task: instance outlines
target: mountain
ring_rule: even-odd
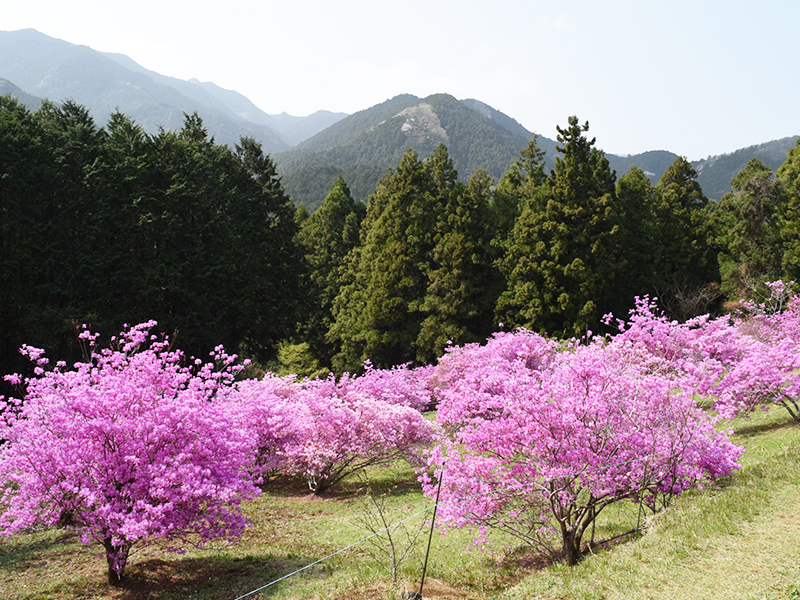
[[[20,31],[0,32],[0,76],[17,86],[25,93],[59,102],[70,98],[88,109],[100,127],[116,109],[122,111],[152,134],[160,128],[181,129],[185,113],[198,112],[210,134],[219,142],[231,145],[237,143],[241,136],[251,136],[261,141],[265,152],[274,153],[287,149],[304,135],[312,135],[345,115],[338,113],[296,117],[296,121],[284,126],[285,119],[268,115],[239,93],[195,80],[186,81],[161,75],[143,67],[125,55],[98,52],[88,47],[75,45],[29,29]],[[287,127],[289,131],[284,137],[280,130]]]
[[[277,154],[275,158],[285,187],[297,204],[303,203],[311,212],[321,203],[340,174],[344,176],[356,200],[365,201],[388,168],[397,166],[404,152],[412,146],[422,158],[429,156],[439,142],[445,143],[462,180],[466,180],[477,168],[483,168],[497,180],[519,156],[519,150],[526,146],[532,134],[514,119],[476,99],[458,100],[446,94],[438,94],[422,99],[405,93],[345,118],[287,151]],[[698,174],[698,180],[708,198],[717,200],[730,190],[731,181],[754,155],[775,171],[784,161],[790,148],[795,145],[798,137],[794,136],[746,148],[692,163]],[[641,168],[654,186],[679,155],[669,151],[657,150],[626,156],[605,154],[611,168],[619,178],[635,166]],[[537,142],[545,152],[546,169],[552,169],[557,155],[556,141],[540,135]],[[602,141],[596,146],[602,149]]]
[[[731,188],[731,182],[752,157],[756,157],[763,163],[775,171],[783,164],[787,157],[789,150],[797,144],[798,136],[796,135],[737,150],[732,153],[709,157],[703,160],[693,161],[692,165],[698,173],[698,181],[707,197],[717,200],[721,199]]]
[[[42,106],[42,99],[27,93],[10,81],[0,78],[0,96],[10,95],[18,100],[30,111],[36,111]]]
[[[382,103],[352,115],[276,157],[284,185],[296,202],[313,211],[322,201],[338,176],[343,175],[356,199],[365,201],[387,169],[396,166],[405,151],[411,146],[423,157],[428,157],[439,142],[445,143],[462,180],[466,180],[477,168],[483,168],[497,180],[519,156],[519,151],[527,146],[533,134],[511,117],[476,99],[457,100],[446,94],[438,94],[422,99],[408,94],[397,96]],[[634,165],[640,167],[655,185],[678,155],[665,151],[653,151],[631,156],[606,155],[611,168],[621,177]],[[537,142],[545,154],[546,169],[552,169],[557,155],[556,141],[540,135]]]
[[[101,127],[113,111],[120,109],[152,134],[160,128],[181,129],[185,113],[198,112],[210,134],[219,142],[234,145],[244,134],[260,140],[265,151],[275,156],[286,188],[296,201],[312,210],[321,203],[339,174],[343,174],[356,199],[365,200],[388,169],[397,165],[403,153],[411,146],[424,158],[441,142],[445,143],[463,180],[482,167],[497,180],[519,156],[532,134],[517,121],[477,99],[458,100],[444,93],[422,99],[406,93],[349,116],[322,110],[306,117],[267,114],[238,92],[194,79],[187,81],[161,75],[143,67],[125,55],[99,52],[85,46],[76,45],[30,30],[0,32],[0,94],[10,93],[34,111],[45,97],[56,102],[71,98],[87,108]],[[701,185],[708,198],[719,199],[729,190],[731,180],[754,155],[775,171],[798,140],[796,135],[693,162]],[[664,149],[630,156],[605,155],[618,177],[626,173],[633,164],[641,168],[655,184],[677,155]],[[554,140],[539,136],[548,169],[552,168],[557,154]]]
[[[348,116],[346,113],[342,113],[319,110],[305,117],[298,117],[290,115],[284,112],[278,115],[270,115],[273,123],[271,127],[280,133],[290,145],[294,146],[310,138]]]
[[[611,169],[616,172],[617,179],[627,173],[633,165],[639,167],[654,185],[658,183],[662,175],[678,156],[671,152],[660,150],[658,151],[651,151],[629,156],[619,156],[611,154],[606,155]]]
[[[343,175],[356,199],[364,201],[375,187],[388,168],[396,166],[410,146],[423,158],[429,156],[440,142],[446,145],[456,169],[464,180],[481,167],[497,179],[505,172],[510,164],[519,158],[519,151],[527,145],[532,134],[511,118],[477,100],[460,101],[448,94],[436,94],[422,99],[405,93],[345,118],[291,149],[276,156],[283,183],[296,202],[312,210],[320,204],[339,174]],[[539,142],[551,161],[555,154],[555,141],[540,137]]]
[[[201,82],[194,78],[187,81],[161,75],[146,69],[125,55],[112,53],[103,53],[108,57],[133,71],[148,74],[154,81],[173,87],[186,96],[222,111],[233,117],[268,127],[279,134],[285,143],[290,147],[312,136],[345,117],[347,113],[335,113],[328,111],[318,111],[306,117],[297,117],[283,113],[279,115],[270,115],[261,110],[246,97],[238,92],[225,89],[211,82]]]

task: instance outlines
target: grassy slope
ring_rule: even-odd
[[[687,494],[665,512],[651,519],[646,535],[595,555],[573,569],[558,565],[543,568],[515,554],[511,541],[499,541],[502,551],[466,552],[471,536],[467,531],[434,537],[424,597],[454,598],[660,598],[800,598],[800,430],[781,413],[738,426],[735,440],[747,447],[742,472],[704,491]],[[19,599],[165,599],[180,598],[233,599],[367,536],[358,493],[364,484],[353,480],[323,499],[308,495],[301,485],[289,490],[270,489],[245,508],[254,523],[239,543],[231,546],[221,544],[180,555],[169,554],[155,545],[141,550],[131,558],[129,585],[121,590],[111,589],[105,584],[104,560],[97,555],[99,547],[83,547],[69,532],[45,530],[0,541],[0,598]],[[392,592],[380,548],[366,542],[248,598],[388,598]],[[386,517],[395,522],[431,505],[418,491],[410,468],[399,468],[372,473],[372,491],[386,494]],[[621,506],[607,515],[606,532],[628,530],[639,518],[635,507]],[[401,583],[393,590],[416,589],[423,549],[421,545],[401,570]],[[429,512],[408,522],[429,518]]]
[[[736,427],[734,440],[747,448],[739,473],[711,488],[685,495],[666,511],[652,518],[646,535],[634,542],[620,545],[611,551],[589,558],[576,569],[554,566],[524,581],[504,594],[501,598],[648,599],[687,599],[738,598],[745,599],[800,598],[800,430],[782,413]]]

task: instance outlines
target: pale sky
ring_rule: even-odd
[[[36,29],[44,34],[101,51],[123,53],[146,68],[172,77],[210,81],[243,94],[266,112],[303,116],[320,109],[353,113],[405,92],[421,97],[442,92],[463,98],[476,98],[513,117],[529,130],[554,139],[557,125],[565,125],[570,114],[588,121],[599,148],[613,154],[633,154],[649,150],[669,150],[693,160],[800,133],[800,0],[663,0],[655,3],[647,0],[410,0],[386,2],[379,0],[224,0],[139,0],[129,3],[105,0],[38,0],[34,2],[5,2],[0,13],[0,30]]]

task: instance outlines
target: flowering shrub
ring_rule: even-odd
[[[800,422],[800,297],[787,295],[786,288],[782,282],[773,282],[767,286],[773,294],[761,304],[743,303],[744,314],[736,320],[736,328],[739,334],[730,343],[738,342],[738,348],[741,355],[737,361],[732,361],[724,375],[718,383],[715,392],[718,397],[715,407],[722,416],[729,418],[742,414],[747,414],[761,407],[766,410],[774,403],[786,408],[795,421]]]
[[[366,362],[364,373],[357,377],[352,377],[346,372],[339,382],[339,388],[343,390],[345,394],[352,394],[393,404],[410,407],[420,412],[432,409],[435,403],[429,379],[434,371],[434,366],[419,367],[412,369],[405,365],[396,366],[390,369],[374,369],[369,361]]]
[[[313,423],[308,417],[308,412],[299,397],[302,387],[293,376],[280,377],[268,373],[260,380],[253,379],[237,382],[235,391],[230,398],[232,404],[238,407],[256,440],[255,453],[255,476],[266,480],[288,471],[287,457],[293,454],[293,449],[302,444],[304,440],[310,436]]]
[[[773,404],[783,406],[795,420],[800,420],[800,297],[787,295],[786,288],[780,281],[767,285],[774,295],[758,305],[744,301],[741,314],[713,319],[706,315],[684,323],[667,320],[650,299],[637,299],[637,306],[628,322],[616,321],[621,332],[610,340],[610,344],[619,347],[629,360],[634,358],[650,370],[672,375],[677,387],[689,390],[706,397],[720,416],[726,419],[748,414],[760,407],[766,410]]]
[[[429,454],[429,463],[443,480],[439,509],[445,527],[477,527],[479,541],[484,541],[489,527],[504,530],[552,556],[574,563],[581,557],[583,535],[606,506],[622,500],[642,502],[654,509],[679,492],[735,470],[741,449],[731,444],[726,434],[713,431],[713,420],[697,407],[690,390],[676,390],[673,369],[656,369],[651,359],[598,339],[562,351],[530,331],[496,335],[486,346],[469,346],[454,350],[440,361],[443,372],[438,419],[450,437]],[[423,482],[429,495],[435,491],[435,483],[423,474]],[[560,549],[551,540],[560,539]]]
[[[387,464],[400,458],[416,465],[421,459],[421,449],[435,441],[435,427],[415,409],[400,403],[405,399],[415,406],[426,400],[423,391],[414,396],[408,388],[409,371],[398,369],[379,373],[368,371],[365,379],[344,377],[338,382],[334,379],[295,381],[289,378],[267,377],[260,381],[241,382],[231,401],[241,404],[258,438],[258,462],[263,468],[305,478],[311,490],[319,495],[345,477],[370,465]],[[388,384],[399,381],[401,385],[395,390]]]
[[[47,360],[38,349],[26,347],[22,350],[36,363],[35,376],[24,381],[27,391],[23,402],[17,399],[3,401],[0,438],[7,440],[0,450],[0,483],[2,487],[0,533],[8,535],[38,524],[62,524],[77,530],[83,543],[100,542],[106,553],[109,583],[118,584],[122,578],[131,546],[160,538],[179,544],[190,536],[201,543],[219,537],[238,538],[247,524],[238,507],[242,498],[253,498],[259,491],[248,475],[254,453],[254,440],[226,399],[232,390],[233,360],[218,347],[214,354],[216,365],[198,360],[190,367],[183,366],[184,354],[170,350],[168,341],[148,334],[155,321],[128,328],[107,348],[96,348],[96,336],[84,331],[80,336],[89,347],[91,360],[68,369],[63,362],[46,371]],[[23,383],[18,376],[8,376],[9,381]]]

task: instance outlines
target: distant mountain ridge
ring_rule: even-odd
[[[428,156],[439,142],[445,143],[462,180],[466,180],[477,168],[483,168],[497,180],[519,156],[519,151],[527,145],[533,134],[515,120],[481,101],[473,99],[459,100],[446,94],[438,94],[424,98],[403,94],[353,114],[285,152],[275,155],[286,188],[296,201],[312,211],[320,204],[339,174],[345,177],[355,199],[365,201],[387,169],[397,165],[403,153],[412,146],[422,158]],[[796,144],[798,137],[793,136],[738,150],[732,153],[691,162],[698,174],[698,181],[709,199],[720,200],[731,188],[731,181],[754,155],[774,171],[784,162],[790,148]],[[611,168],[619,178],[635,166],[641,169],[654,185],[679,155],[664,149],[627,156],[605,154]],[[539,134],[537,143],[545,153],[546,169],[552,169],[557,155],[556,141]],[[602,151],[602,139],[596,145]]]
[[[424,158],[441,142],[445,142],[462,179],[468,178],[478,167],[487,170],[496,180],[519,156],[519,150],[525,147],[533,134],[511,117],[476,99],[457,100],[448,94],[436,94],[423,99],[405,93],[349,116],[322,110],[305,117],[266,114],[242,94],[196,79],[185,81],[152,72],[125,55],[101,52],[59,40],[31,29],[0,33],[0,94],[10,93],[34,111],[45,97],[58,103],[69,98],[87,107],[100,127],[117,108],[148,130],[181,128],[185,114],[197,111],[215,141],[231,145],[247,134],[261,141],[265,151],[276,157],[285,187],[295,200],[312,209],[321,203],[335,180],[342,173],[357,199],[365,200],[388,168],[396,166],[404,152],[411,146]],[[754,155],[775,171],[799,138],[795,135],[693,162],[700,184],[708,198],[719,199],[730,189],[730,182]],[[655,183],[678,155],[663,149],[630,156],[605,155],[618,178],[636,165]],[[554,166],[556,142],[541,134],[538,143],[544,151],[548,170]]]
[[[27,93],[11,82],[5,79],[0,78],[0,96],[10,95],[15,98],[25,106],[29,111],[36,111],[42,106],[42,99]]]
[[[721,199],[731,188],[731,181],[747,163],[751,158],[756,157],[774,172],[784,163],[790,149],[795,146],[800,136],[796,135],[740,149],[728,154],[713,156],[703,160],[693,161],[692,165],[698,173],[698,181],[707,197],[717,200]]]
[[[86,107],[101,127],[115,110],[120,110],[151,133],[162,127],[168,129],[181,129],[185,113],[199,112],[209,132],[218,142],[233,145],[243,136],[251,136],[262,142],[265,151],[273,153],[288,149],[298,140],[297,123],[285,138],[280,131],[281,119],[275,119],[260,110],[241,94],[197,81],[185,81],[151,72],[125,55],[98,52],[86,46],[80,46],[50,37],[31,29],[0,33],[0,77],[7,80],[28,94],[58,102],[71,99]],[[324,113],[310,120],[305,135],[312,134],[346,115],[342,113]]]

